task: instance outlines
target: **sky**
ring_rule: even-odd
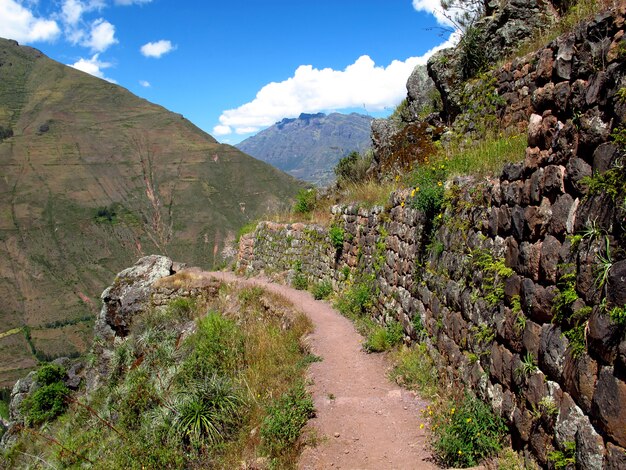
[[[52,59],[122,86],[139,96],[181,114],[222,142],[234,144],[284,118],[297,117],[300,113],[357,112],[379,117],[388,115],[406,95],[406,82],[415,65],[424,63],[433,52],[454,42],[449,20],[442,13],[437,0],[40,0],[0,0],[0,36],[37,48]]]

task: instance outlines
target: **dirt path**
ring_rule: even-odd
[[[362,338],[355,330],[352,323],[324,302],[314,300],[308,292],[300,291],[259,278],[245,280],[230,273],[221,272],[210,274],[223,280],[259,285],[290,300],[314,322],[315,330],[310,339],[311,351],[324,359],[310,366],[309,375],[313,382],[311,387],[317,415],[308,425],[315,430],[319,442],[316,447],[306,447],[298,464],[300,469],[370,469],[383,470],[434,469],[438,467],[429,461],[431,456],[427,450],[425,430],[420,429],[420,412],[427,404],[412,393],[401,389],[387,379],[387,365],[382,355],[366,354],[361,347]]]

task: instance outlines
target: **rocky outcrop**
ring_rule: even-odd
[[[106,289],[101,296],[103,305],[96,322],[95,332],[97,337],[110,341],[115,335],[123,337],[127,335],[134,316],[144,310],[150,300],[151,286],[156,280],[174,273],[172,260],[166,257],[157,255],[152,255],[141,258],[133,267],[124,270],[117,275],[113,284]]]

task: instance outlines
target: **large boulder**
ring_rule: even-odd
[[[116,277],[114,283],[101,294],[103,305],[96,322],[95,331],[96,336],[106,340],[112,340],[114,336],[124,337],[128,335],[133,317],[143,311],[150,299],[151,287],[156,280],[173,274],[173,261],[165,256],[151,255],[142,258],[133,266],[120,272]]]

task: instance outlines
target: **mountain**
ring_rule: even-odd
[[[99,295],[115,273],[144,254],[165,254],[186,263],[208,267],[220,262],[223,249],[227,249],[241,226],[289,202],[300,186],[295,179],[229,145],[222,145],[183,117],[136,96],[121,87],[53,61],[35,49],[19,46],[16,42],[0,39],[0,386],[8,386],[36,364],[36,360],[83,353],[92,335],[92,321],[99,305]]]
[[[367,149],[371,145],[370,136],[371,117],[354,113],[347,115],[336,113],[328,114],[321,113],[317,114],[302,114],[296,119],[285,119],[236,145],[239,149],[300,179],[322,185],[326,185],[334,180],[333,169],[340,159],[355,150],[361,152]]]

